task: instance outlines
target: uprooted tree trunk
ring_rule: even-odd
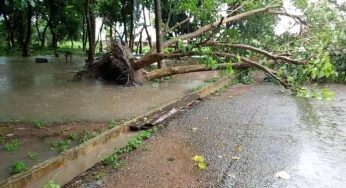
[[[206,65],[193,65],[170,67],[155,70],[148,73],[142,70],[143,68],[160,60],[184,57],[195,55],[205,55],[190,51],[191,52],[183,52],[179,51],[171,53],[156,53],[156,47],[154,47],[143,57],[137,60],[133,56],[129,48],[116,41],[112,41],[109,52],[87,65],[86,70],[77,73],[76,78],[88,77],[91,78],[101,78],[105,80],[112,81],[122,85],[132,85],[136,83],[141,83],[146,80],[149,80],[177,74],[181,74],[190,72],[205,71],[214,70]],[[236,21],[258,13],[280,14],[294,17],[294,15],[290,15],[285,12],[274,10],[281,6],[272,6],[270,7],[260,8],[239,14],[225,17],[218,21],[202,27],[194,32],[176,37],[162,43],[162,47],[165,48],[169,47],[181,40],[186,40],[198,37],[205,33],[209,32],[210,36],[206,40],[195,46],[195,48],[208,46],[209,47],[225,47],[234,48],[242,50],[248,50],[262,55],[273,60],[276,63],[284,62],[298,64],[305,64],[305,61],[295,60],[283,55],[276,55],[270,52],[257,48],[241,44],[228,44],[221,41],[217,42],[209,42],[221,25]],[[279,81],[286,88],[290,88],[290,86],[284,78],[280,78],[275,71],[249,58],[241,57],[239,63],[230,65],[235,69],[242,69],[251,67],[255,67],[265,72]],[[238,56],[229,52],[216,52],[212,55],[231,58],[238,58]],[[215,69],[224,69],[227,64],[219,64]]]

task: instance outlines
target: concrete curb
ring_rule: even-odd
[[[129,131],[130,126],[131,126],[145,122],[154,122],[159,123],[159,120],[166,119],[180,109],[184,108],[192,103],[196,100],[206,97],[218,90],[229,85],[229,77],[223,77],[217,81],[208,85],[197,91],[186,95],[176,100],[170,102],[143,115],[141,115],[131,120],[124,123],[120,126],[109,130],[89,140],[85,143],[79,145],[54,157],[36,165],[27,171],[13,176],[4,181],[0,182],[0,187],[9,188],[15,188],[30,187],[34,188],[41,187],[50,180],[54,180],[57,184],[64,185],[80,174],[90,168],[103,159],[114,152],[114,148],[120,148],[125,146],[129,140],[137,134]],[[169,113],[173,110],[174,108],[174,113]]]

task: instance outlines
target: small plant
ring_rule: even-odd
[[[152,136],[157,130],[157,128],[152,128],[152,129],[140,132],[135,138],[131,139],[125,147],[118,149],[116,149],[115,153],[110,155],[102,161],[102,164],[107,165],[111,165],[113,168],[118,169],[122,167],[123,165],[123,164],[120,160],[119,156],[122,154],[130,152],[138,148],[143,142],[145,140]]]
[[[226,87],[223,87],[219,89],[212,94],[216,96],[222,95],[220,94],[223,93],[226,89]]]
[[[200,90],[207,85],[205,83],[201,85],[195,88],[194,87],[192,91],[195,92],[199,91]]]
[[[38,158],[38,156],[36,152],[32,152],[30,150],[27,154],[28,157],[32,160],[37,160]]]
[[[45,184],[43,188],[60,188],[60,185],[56,183],[52,180],[51,180]]]
[[[69,140],[73,141],[77,140],[78,136],[74,133],[70,133],[67,138]]]
[[[31,120],[31,125],[37,128],[41,128],[40,129],[44,127],[46,123],[44,121],[40,120]]]
[[[102,172],[98,172],[95,174],[95,178],[97,181],[101,180],[104,175]]]
[[[27,168],[25,164],[26,163],[20,162],[22,161],[18,161],[13,163],[12,163],[10,167],[10,175],[12,175],[17,174],[26,170],[27,170]]]
[[[203,81],[206,83],[213,83],[217,81],[218,81],[219,78],[217,77],[215,78],[210,79]]]
[[[94,137],[99,133],[96,132],[91,132],[91,134],[88,130],[84,130],[80,135],[80,142],[83,143]]]
[[[116,127],[119,126],[119,122],[114,120],[110,120],[108,123],[108,127],[111,128],[111,129]]]
[[[123,164],[120,160],[119,156],[117,154],[113,154],[111,155],[110,155],[102,161],[102,164],[109,166],[111,166],[115,169],[120,169],[123,165]]]
[[[12,140],[4,145],[4,151],[8,152],[12,152],[16,150],[17,150],[17,149],[19,146],[19,141],[16,139],[12,139]]]
[[[130,140],[126,146],[120,149],[117,149],[116,152],[117,155],[121,155],[121,154],[130,152],[138,148],[143,142],[145,140],[152,136],[152,134],[156,132],[157,130],[157,128],[154,128],[152,129],[140,132],[136,137]]]
[[[5,142],[5,141],[4,137],[0,135],[0,146],[4,144]]]
[[[60,153],[66,151],[68,149],[71,142],[70,140],[61,140],[63,141],[58,141],[51,144],[51,149],[55,149],[56,150]]]

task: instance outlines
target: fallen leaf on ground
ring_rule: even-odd
[[[275,176],[283,179],[286,180],[290,179],[290,175],[286,172],[284,171],[280,171],[276,173]]]
[[[192,160],[195,161],[198,168],[203,170],[207,168],[207,163],[206,165],[205,158],[202,156],[197,155],[193,157]]]
[[[192,160],[194,160],[196,162],[205,162],[205,158],[202,156],[197,155],[193,157]]]

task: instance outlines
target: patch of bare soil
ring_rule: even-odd
[[[124,165],[121,169],[117,170],[110,167],[106,167],[101,164],[97,165],[69,183],[69,184],[64,187],[99,187],[122,188],[138,188],[143,187],[147,188],[180,187],[201,187],[201,180],[199,177],[199,171],[191,159],[194,155],[191,149],[180,135],[169,133],[163,129],[153,137],[149,139],[138,149],[121,157],[121,159]],[[102,176],[102,178],[97,178],[98,176]]]
[[[164,187],[199,187],[200,183],[197,174],[196,168],[191,158],[191,153],[186,145],[183,141],[168,137],[158,136],[148,141],[146,145],[146,150],[138,150],[130,155],[126,160],[127,165],[124,169],[105,178],[105,183],[106,187],[114,187],[125,188],[142,187],[151,188]]]

